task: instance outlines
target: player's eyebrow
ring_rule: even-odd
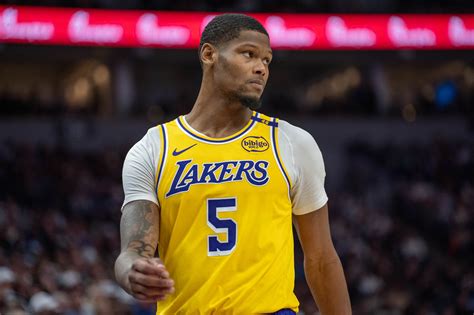
[[[246,42],[245,42],[241,44],[240,43],[239,48],[245,48],[246,46],[250,46],[250,47],[258,49],[259,48],[261,48],[257,45],[252,43]],[[266,51],[271,55],[273,55],[273,51],[270,49]]]

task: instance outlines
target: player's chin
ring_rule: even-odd
[[[263,90],[247,90],[242,94],[249,98],[251,98],[257,101],[259,101],[261,98],[263,94]]]
[[[241,94],[240,96],[239,94],[239,99],[242,105],[252,110],[255,110],[261,107],[261,101],[260,97],[255,95]]]
[[[264,90],[263,86],[261,89],[252,88],[252,86],[249,86],[251,87],[245,90],[245,94],[250,97],[254,97],[259,99],[262,95]]]

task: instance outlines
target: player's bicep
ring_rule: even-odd
[[[128,203],[123,207],[120,226],[121,244],[121,252],[128,251],[134,252],[140,256],[145,257],[154,257],[158,243],[159,233],[159,208],[155,203],[145,200],[137,200]]]
[[[159,141],[152,129],[150,130],[145,137],[138,142],[131,148],[126,157],[123,166],[122,177],[124,193],[125,196],[122,210],[127,203],[138,200],[147,200],[159,205],[156,193],[156,180],[155,176],[156,172],[157,162],[156,156],[159,156]]]
[[[295,168],[295,174],[294,183],[291,192],[293,211],[294,215],[302,215],[320,208],[324,206],[328,200],[324,187],[325,175],[326,176],[323,158],[320,150],[314,138],[307,132],[299,128],[293,128],[290,135],[293,149],[293,156]]]
[[[294,215],[293,220],[306,260],[311,260],[315,261],[320,259],[321,257],[325,257],[334,253],[334,246],[331,238],[328,214],[328,209],[327,204],[316,211],[312,211],[302,215]]]

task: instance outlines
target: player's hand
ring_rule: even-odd
[[[158,301],[164,300],[168,295],[174,293],[174,282],[160,259],[156,258],[138,258],[133,264],[128,274],[128,281],[131,295],[139,301],[147,303],[155,303]]]

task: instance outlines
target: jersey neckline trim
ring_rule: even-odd
[[[259,113],[253,111],[252,116],[248,123],[242,129],[235,133],[229,136],[221,138],[213,138],[199,132],[190,126],[185,119],[184,115],[180,116],[176,119],[177,123],[181,130],[193,138],[204,142],[211,143],[227,143],[232,141],[241,137],[245,134],[250,130],[251,130],[257,121],[258,120],[254,119],[259,117]]]

